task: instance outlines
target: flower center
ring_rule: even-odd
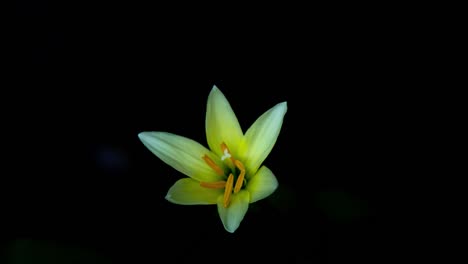
[[[232,193],[238,193],[244,185],[245,177],[245,168],[243,164],[238,160],[234,159],[231,154],[226,144],[223,142],[221,145],[221,150],[223,151],[223,155],[221,157],[221,161],[228,163],[229,167],[233,168],[227,177],[227,181],[207,182],[200,182],[200,186],[207,188],[221,189],[224,188],[223,204],[226,209],[229,205]],[[206,154],[202,158],[218,175],[226,177],[226,175],[222,169],[210,158]],[[234,180],[236,177],[235,183],[234,185]],[[237,172],[236,167],[238,170]]]

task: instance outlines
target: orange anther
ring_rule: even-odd
[[[234,188],[234,193],[238,193],[243,185],[243,183],[245,175],[245,168],[242,163],[238,160],[235,160],[235,164],[238,169],[239,167],[240,173],[240,175],[239,175]]]
[[[210,158],[205,154],[202,158],[203,158],[206,163],[219,175],[222,176],[224,176],[224,171]]]
[[[220,189],[225,187],[226,185],[226,181],[219,181],[217,182],[200,182],[200,186],[207,188],[216,189]]]
[[[225,187],[224,198],[223,203],[224,201],[224,206],[226,209],[229,205],[231,194],[232,193],[234,177],[232,173],[229,176]]]

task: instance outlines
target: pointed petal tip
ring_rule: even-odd
[[[232,234],[236,232],[235,231],[238,229],[236,228],[237,229],[232,229],[232,230],[228,228],[225,228],[226,231]]]
[[[151,139],[152,135],[151,134],[155,132],[141,132],[139,133],[138,134],[138,138],[143,142],[147,142]]]
[[[212,94],[218,93],[220,92],[219,88],[215,85],[213,85],[213,86],[209,93],[209,97],[212,96],[214,95]]]
[[[219,88],[215,85],[214,84],[210,92],[209,96],[213,96],[215,94],[222,93]]]
[[[164,199],[171,203],[178,204],[174,199],[172,195],[169,193],[168,192],[164,198],[166,198]]]
[[[285,102],[278,103],[278,106],[284,108],[285,112],[286,111],[288,107],[287,106],[287,101],[283,101]]]
[[[171,195],[171,191],[169,190],[165,197],[163,198],[169,202],[176,204],[179,204],[173,199],[175,198]]]
[[[139,134],[138,132],[138,137],[141,141],[145,141],[148,137],[148,135],[149,137],[148,132],[140,132]]]

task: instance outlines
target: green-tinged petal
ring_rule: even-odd
[[[176,204],[187,205],[212,204],[216,204],[219,196],[223,197],[224,189],[214,189],[201,187],[200,183],[190,178],[184,178],[177,181],[169,190],[165,198],[169,201]]]
[[[208,144],[212,151],[221,156],[223,155],[220,145],[224,142],[228,147],[233,155],[237,155],[237,148],[242,139],[243,134],[240,125],[229,103],[221,91],[215,86],[214,86],[208,97],[206,117],[206,133]]]
[[[250,203],[252,203],[265,198],[272,194],[278,186],[278,182],[272,171],[265,166],[262,166],[256,174],[256,175],[251,178],[248,182],[246,189],[250,192]]]
[[[197,142],[187,138],[173,134],[164,132],[143,132],[138,135],[145,146],[160,159],[180,172],[198,181],[212,182],[221,180],[224,178],[219,175],[203,160],[202,156],[207,155],[221,167],[224,168],[224,165],[220,162],[218,157],[209,150]]]
[[[287,110],[287,103],[283,102],[278,104],[259,117],[247,131],[239,154],[247,170],[247,177],[252,177],[273,148],[281,129],[284,116]]]
[[[236,231],[244,217],[248,209],[250,199],[250,195],[248,191],[242,190],[239,193],[231,195],[231,200],[229,206],[226,208],[224,208],[223,201],[223,196],[218,197],[217,206],[218,204],[218,212],[225,228],[228,232],[232,233]]]

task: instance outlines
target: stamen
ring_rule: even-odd
[[[229,176],[225,187],[224,198],[223,203],[224,201],[224,207],[227,208],[229,204],[232,191],[234,178],[233,174],[231,173]]]
[[[203,158],[206,163],[219,175],[222,176],[224,176],[224,172],[220,167],[216,165],[214,161],[205,154],[202,158]]]
[[[240,175],[239,175],[234,188],[234,193],[238,193],[240,190],[243,184],[245,175],[245,168],[242,163],[238,160],[235,160],[235,164],[236,166],[240,171]]]
[[[219,181],[217,182],[200,182],[200,186],[207,188],[216,189],[220,189],[225,187],[226,185],[226,181]]]

